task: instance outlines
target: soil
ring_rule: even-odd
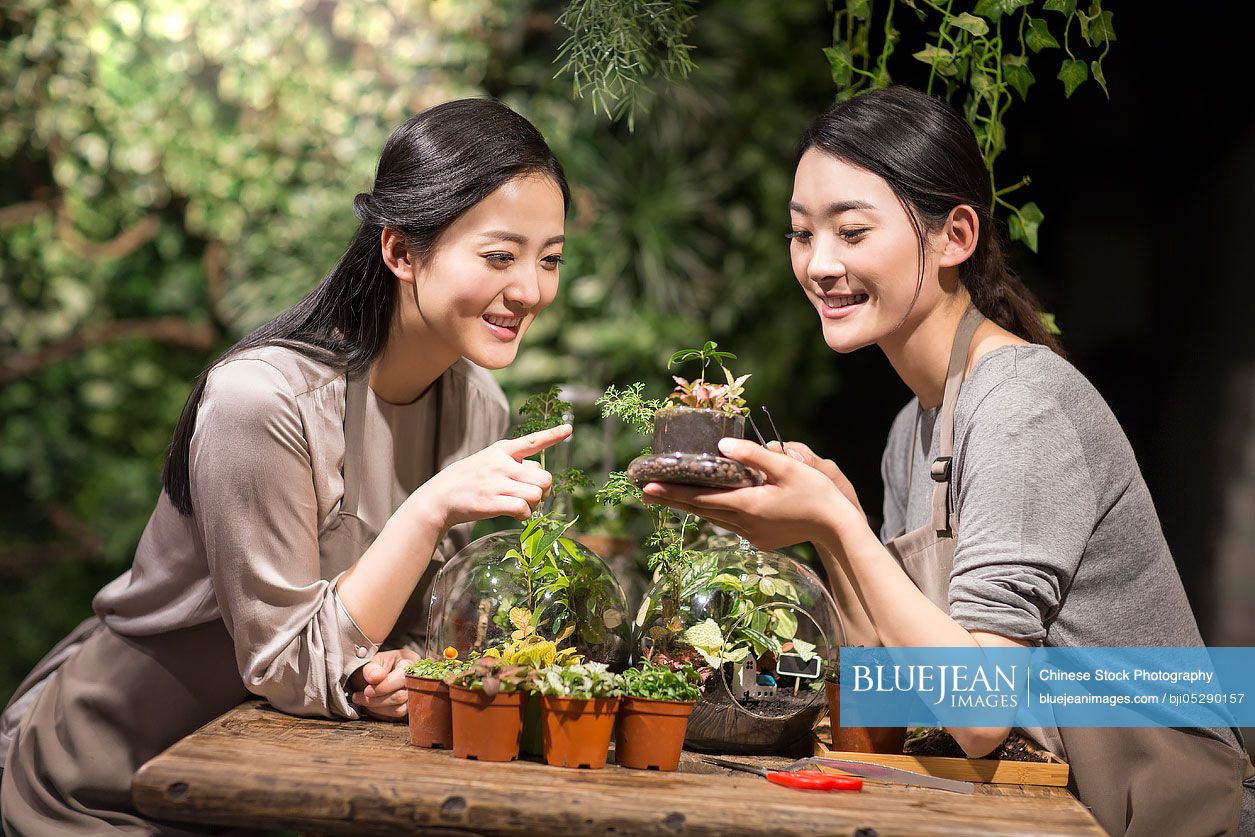
[[[766,717],[788,717],[802,709],[812,706],[823,698],[822,693],[818,698],[805,696],[801,694],[795,697],[790,691],[767,699],[755,699],[739,701],[740,705],[749,712]]]
[[[966,754],[952,736],[942,729],[932,728],[919,728],[911,732],[902,748],[905,754],[919,756],[936,756],[966,758]],[[998,748],[982,758],[988,759],[1033,762],[1048,762],[1056,760],[1050,754],[1040,748],[1030,740],[1017,732],[1013,731]]]
[[[826,698],[824,691],[815,691],[804,687],[795,695],[790,688],[781,688],[773,697],[757,698],[735,701],[745,710],[760,716],[774,718],[791,716],[800,711],[824,702]],[[711,682],[707,688],[707,698],[720,703],[730,702],[730,694]]]

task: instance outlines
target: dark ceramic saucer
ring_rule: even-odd
[[[734,460],[705,453],[698,454],[674,452],[637,457],[630,464],[627,471],[628,479],[639,488],[650,482],[659,482],[717,488],[738,488],[761,485],[764,479],[760,473]]]

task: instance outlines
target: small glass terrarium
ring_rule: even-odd
[[[809,749],[811,732],[826,708],[823,674],[845,637],[835,603],[821,579],[801,562],[782,554],[763,552],[741,539],[731,544],[702,551],[674,578],[661,577],[647,595],[636,618],[640,655],[665,664],[691,663],[704,674],[703,696],[693,711],[685,746],[699,751],[748,754],[789,753]]]
[[[539,665],[582,659],[608,664],[615,671],[626,668],[631,651],[631,628],[624,593],[608,566],[594,553],[564,534],[565,528],[550,521],[533,519],[525,529],[488,534],[463,548],[444,566],[433,581],[428,622],[428,653],[451,645],[464,655],[474,652],[495,654],[520,663]]]

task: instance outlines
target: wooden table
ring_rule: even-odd
[[[255,700],[242,705],[180,741],[142,767],[132,784],[136,806],[148,816],[162,819],[335,834],[403,834],[429,830],[445,834],[778,835],[1097,835],[1104,834],[1085,808],[1064,789],[1014,785],[978,785],[975,795],[866,782],[863,792],[806,792],[775,786],[758,777],[712,767],[686,752],[679,773],[636,771],[609,765],[604,770],[567,770],[532,761],[497,764],[454,759],[450,753],[408,747],[405,726],[381,722],[335,722],[291,717]],[[780,765],[787,759],[746,759],[764,765]]]

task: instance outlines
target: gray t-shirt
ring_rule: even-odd
[[[964,629],[986,631],[1041,646],[1202,646],[1202,639],[1133,450],[1111,410],[1091,383],[1072,364],[1041,345],[999,347],[981,357],[962,386],[954,413],[954,492],[959,526],[949,590],[950,614]],[[885,541],[930,523],[933,482],[927,467],[939,453],[938,408],[921,411],[915,398],[895,418],[882,461],[885,496],[881,539]],[[1056,730],[1035,728],[1028,732],[1053,752],[1064,752]],[[1208,729],[1210,734],[1236,747],[1238,742],[1230,729]],[[916,445],[908,486],[910,445]]]
[[[1000,347],[982,356],[962,386],[955,411],[955,478],[953,486],[959,525],[949,596],[951,616],[965,629],[987,631],[1031,643],[1056,646],[1201,645],[1202,640],[1132,448],[1109,407],[1087,379],[1065,360],[1041,345]],[[894,420],[882,464],[885,489],[883,537],[884,541],[929,523],[933,485],[927,466],[939,453],[937,408],[921,412],[919,439],[912,439],[919,402],[913,399]],[[909,488],[907,478],[909,445],[917,444]]]

